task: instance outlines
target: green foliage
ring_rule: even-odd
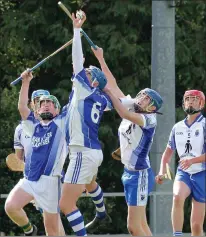
[[[9,85],[25,68],[34,66],[38,62],[50,54],[66,42],[72,38],[73,33],[71,20],[66,15],[57,5],[57,1],[45,0],[28,0],[10,1],[0,1],[0,74],[1,112],[0,121],[1,127],[0,134],[1,138],[0,151],[0,186],[1,193],[8,193],[21,177],[20,173],[9,172],[5,164],[5,157],[12,152],[14,130],[20,118],[17,109],[18,94],[20,85],[11,88]],[[87,14],[87,20],[83,28],[96,44],[104,49],[104,56],[111,70],[117,79],[118,84],[125,94],[135,96],[140,89],[150,86],[151,60],[151,0],[118,0],[106,1],[84,0],[66,0],[62,2],[72,11],[82,8]],[[176,119],[181,120],[184,116],[181,107],[183,92],[189,88],[196,88],[206,91],[206,4],[202,1],[184,1],[183,7],[176,8],[176,98],[177,108]],[[100,127],[99,136],[104,151],[104,160],[99,172],[98,181],[105,192],[122,192],[121,175],[123,171],[123,167],[121,163],[111,159],[111,152],[118,147],[117,131],[120,119],[115,111],[105,113]],[[58,97],[62,105],[66,104],[68,100],[68,95],[71,90],[71,83],[70,79],[72,74],[71,53],[71,46],[68,47],[34,72],[36,78],[32,81],[30,91],[41,88],[49,90]],[[127,233],[126,224],[127,209],[124,198],[113,198],[106,199],[107,209],[113,220],[113,225],[111,229],[102,231],[101,233]],[[0,230],[10,235],[16,235],[21,234],[21,230],[9,220],[3,209],[4,203],[0,202]],[[89,198],[81,198],[78,203],[80,209],[84,215],[86,223],[94,217],[95,211],[94,205]],[[44,234],[41,215],[30,204],[26,209],[31,219],[40,229],[40,234]],[[86,58],[85,66],[98,64],[86,40],[82,37],[84,54]],[[185,205],[186,214],[184,230],[189,232],[189,201]],[[68,235],[72,231],[68,226],[67,220],[63,219]],[[65,168],[69,162],[66,161]]]

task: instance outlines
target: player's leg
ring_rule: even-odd
[[[202,236],[203,234],[203,225],[205,217],[206,205],[206,178],[205,180],[206,175],[206,171],[202,171],[200,172],[199,172],[190,176],[192,184],[192,197],[193,197],[192,201],[191,220],[190,219],[191,224],[191,228],[192,236]]]
[[[33,199],[33,196],[27,192],[22,189],[21,187],[24,183],[23,179],[22,181],[21,179],[18,184],[13,188],[8,197],[5,203],[5,210],[7,214],[13,222],[17,224],[18,226],[22,228],[25,234],[26,235],[30,235],[34,234],[35,235],[37,234],[37,230],[36,226],[32,225],[29,220],[23,208],[26,205]]]
[[[77,200],[85,189],[85,184],[90,184],[93,178],[97,173],[100,159],[102,161],[103,156],[101,151],[92,149],[84,148],[79,148],[70,147],[70,161],[64,181],[63,190],[61,197],[60,203],[60,207],[63,212],[66,216],[76,235],[85,235],[86,231],[82,214],[81,214],[76,205]],[[78,149],[78,151],[75,150]]]
[[[142,224],[145,212],[145,206],[128,206],[127,226],[129,233],[133,236],[147,236],[143,228],[143,226]]]
[[[76,205],[76,203],[84,190],[85,190],[85,178],[88,176],[85,176],[89,170],[90,170],[85,161],[84,157],[83,152],[78,152],[74,150],[74,152],[70,147],[70,157],[69,155],[70,160],[65,177],[61,195],[60,202],[60,207],[61,211],[65,214],[75,234],[78,235],[82,236],[86,235],[86,231],[82,214],[81,213]]]
[[[61,192],[60,177],[55,176],[51,176],[41,175],[40,179],[36,182],[32,182],[31,186],[34,191],[34,199],[35,205],[40,212],[42,213],[44,221],[44,225],[46,234],[50,236],[59,236],[60,234],[60,220],[61,222],[59,211],[60,213],[59,205],[59,201]]]
[[[145,207],[145,209],[142,220],[142,228],[143,230],[147,237],[148,236],[152,236],[152,233],[149,226],[147,222],[146,209]]]
[[[76,203],[84,190],[85,190],[85,185],[83,184],[74,184],[66,183],[66,176],[65,178],[65,183],[63,184],[63,188],[60,201],[60,208],[67,218],[75,234],[80,236],[84,236],[86,233],[86,229],[85,229],[83,217],[81,213],[76,205]]]
[[[86,184],[86,189],[89,195],[92,199],[92,200],[96,207],[96,216],[100,219],[101,219],[105,218],[106,214],[106,212],[103,197],[103,192],[101,188],[97,183],[95,180],[96,179],[96,175],[90,184]]]
[[[59,221],[58,220],[59,226],[59,232],[58,236],[66,236],[66,235],[62,221],[61,216],[60,214],[58,215]]]
[[[49,236],[58,236],[59,234],[59,214],[57,213],[49,213],[45,211],[43,211],[44,224],[46,233]]]
[[[201,202],[198,202],[193,199],[192,202],[191,218],[190,220],[192,236],[203,236],[203,225],[205,217],[206,208],[206,204]]]
[[[65,232],[64,227],[62,222],[60,212],[58,215],[59,222],[58,220],[59,226],[59,231],[58,236],[65,236],[66,235]],[[43,210],[42,209],[37,207],[34,205],[38,211],[42,214],[44,220]],[[46,232],[46,229],[45,230]]]
[[[103,192],[101,188],[97,183],[95,180],[96,180],[96,174],[90,184],[86,184],[86,189],[96,207],[96,215],[94,219],[85,226],[86,229],[88,233],[95,231],[97,227],[104,226],[105,226],[111,223],[112,221],[110,217],[106,212],[103,196]]]
[[[154,184],[154,177],[153,173],[151,169],[139,171],[132,171],[125,169],[125,170],[122,176],[122,180],[124,187],[125,196],[128,207],[128,212],[127,223],[128,231],[134,236],[147,236],[151,235],[151,232],[149,227],[147,223],[146,214],[146,207],[149,193],[151,192]]]
[[[182,235],[182,231],[184,220],[184,207],[185,199],[189,196],[191,192],[190,185],[190,181],[189,174],[186,173],[186,172],[179,170],[177,172],[173,186],[173,201],[171,215],[173,230],[173,234],[174,236],[178,236]]]

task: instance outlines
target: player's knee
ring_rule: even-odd
[[[179,194],[173,194],[173,203],[176,205],[181,205],[181,207],[184,203],[185,199]]]
[[[4,208],[7,214],[8,213],[14,212],[17,208],[17,207],[13,201],[11,200],[6,200]]]
[[[201,223],[196,222],[192,222],[194,223],[191,223],[192,234],[193,233],[196,235],[201,235],[202,231],[203,231],[203,227]]]

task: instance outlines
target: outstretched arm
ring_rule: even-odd
[[[19,112],[20,112],[22,119],[25,120],[27,119],[31,111],[30,110],[28,107],[28,94],[29,90],[30,82],[31,81],[33,77],[32,73],[27,70],[21,74],[22,80],[22,84],[19,96],[18,107]]]
[[[92,50],[94,54],[98,60],[100,64],[101,68],[105,75],[107,79],[108,83],[107,83],[109,88],[113,91],[118,98],[122,98],[126,96],[124,94],[118,86],[115,78],[108,67],[105,61],[103,54],[103,49],[98,47],[97,47],[96,51],[92,46]]]
[[[145,124],[143,117],[141,114],[139,114],[129,111],[128,110],[120,101],[117,97],[114,91],[109,89],[107,86],[104,88],[104,92],[109,96],[112,101],[114,107],[121,118],[126,119],[134,123],[139,125],[140,126],[144,126]]]
[[[86,19],[86,15],[84,14],[82,19],[81,20],[75,17],[74,13],[72,14],[73,26],[74,34],[73,38],[72,51],[72,56],[73,66],[74,74],[77,75],[81,70],[82,72],[84,60],[83,58],[82,45],[80,32],[82,24],[83,24]]]

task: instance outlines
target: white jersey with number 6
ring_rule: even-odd
[[[100,121],[104,111],[112,109],[112,104],[110,98],[103,92],[97,88],[91,87],[85,72],[85,68],[74,77],[73,82],[74,83],[72,96],[70,104],[69,114],[69,121],[67,137],[68,145],[73,146],[71,145],[76,145],[85,147],[93,149],[102,149],[98,137],[98,132]]]

